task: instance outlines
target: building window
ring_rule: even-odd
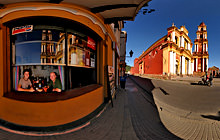
[[[16,91],[20,89],[21,84],[21,80],[24,76],[26,69],[29,73],[29,79],[31,83],[30,85],[22,88],[28,88],[32,87],[36,90],[40,92],[50,92],[50,90],[46,91],[42,88],[50,86],[51,80],[50,74],[53,73],[56,75],[56,81],[59,81],[60,85],[62,91],[97,83],[96,77],[97,73],[96,66],[96,60],[97,56],[96,47],[96,41],[92,37],[79,32],[73,30],[60,27],[41,25],[34,25],[32,30],[27,32],[26,30],[20,32],[15,30],[26,26],[18,27],[12,27],[11,43],[12,45],[12,78],[13,76],[12,85],[12,89]]]
[[[70,76],[69,77],[69,88],[71,89],[77,87],[85,86],[91,84],[95,84],[96,82],[96,42],[90,37],[82,34],[78,34],[73,32],[70,30],[68,30],[68,50],[69,62],[68,60],[69,72]]]

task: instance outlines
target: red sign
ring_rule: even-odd
[[[94,40],[92,38],[88,37],[87,46],[88,47],[94,50],[96,50],[96,44]]]
[[[33,28],[33,25],[25,25],[27,26],[22,26],[13,28],[12,31],[12,35],[13,35],[26,32],[32,32]]]

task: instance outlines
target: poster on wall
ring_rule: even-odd
[[[26,32],[32,32],[33,30],[33,25],[25,25],[27,26],[22,26],[13,28],[12,31],[12,35],[18,34]]]
[[[110,88],[112,97],[113,96],[115,92],[115,82],[114,69],[112,66],[108,66],[108,73]]]

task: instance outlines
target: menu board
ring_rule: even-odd
[[[115,82],[114,69],[112,66],[108,66],[108,73],[110,88],[112,97],[115,92]]]

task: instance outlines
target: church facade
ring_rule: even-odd
[[[203,22],[198,26],[197,37],[194,42],[196,47],[193,52],[193,44],[191,40],[188,35],[188,30],[182,25],[179,30],[174,24],[167,29],[167,34],[161,38],[152,45],[144,52],[140,56],[134,60],[134,66],[131,70],[131,74],[139,74],[174,75],[192,75],[194,74],[201,75],[207,70],[208,66],[208,46],[206,26]]]

